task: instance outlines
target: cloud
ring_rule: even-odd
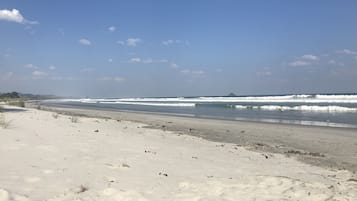
[[[135,57],[133,58],[132,58],[127,62],[132,63],[140,63],[141,62],[141,58]]]
[[[125,46],[123,45],[126,45],[130,47],[135,47],[141,42],[143,41],[139,38],[129,38],[125,41],[120,40],[116,41],[117,44]]]
[[[170,67],[174,69],[178,69],[179,67],[179,65],[175,63],[171,63],[170,66]]]
[[[291,66],[295,66],[293,67],[298,66],[307,66],[311,64],[310,62],[302,61],[303,60],[299,60],[291,62],[287,65]]]
[[[50,66],[49,67],[50,70],[55,70],[56,68],[56,67],[52,65]]]
[[[117,82],[122,82],[126,80],[126,79],[122,77],[116,76],[117,77],[113,77],[113,80]]]
[[[301,59],[305,60],[318,61],[319,59],[319,57],[314,55],[309,54],[301,56]]]
[[[205,73],[205,72],[201,70],[197,70],[195,71],[191,71],[191,74],[198,75],[204,75]]]
[[[169,40],[165,40],[161,42],[161,44],[167,46],[177,44],[191,45],[190,44],[188,41],[177,40],[167,39]]]
[[[46,77],[48,74],[45,72],[36,70],[32,72],[32,76],[34,76],[31,78],[36,79],[40,79]]]
[[[72,77],[67,77],[57,76],[53,76],[49,78],[50,80],[59,81],[64,80],[69,81],[82,80],[80,78]]]
[[[117,29],[116,28],[115,26],[111,26],[107,29],[111,32],[113,32]]]
[[[174,40],[170,39],[168,40],[162,41],[162,45],[169,46],[167,45],[180,44],[183,42],[180,40]]]
[[[118,76],[110,77],[111,76],[107,76],[103,77],[100,77],[96,79],[99,81],[109,81],[122,82],[126,81],[126,79],[122,77]]]
[[[125,42],[124,41],[120,41],[120,40],[116,42],[117,44],[121,45],[125,45]]]
[[[10,10],[4,9],[5,10],[0,10],[0,20],[2,20],[12,22],[23,24],[29,24],[33,25],[36,24],[40,24],[36,21],[32,21],[25,19],[22,15],[19,10],[15,9]]]
[[[272,75],[272,72],[268,71],[258,71],[260,72],[256,72],[256,76],[257,75],[261,77],[268,77]]]
[[[138,46],[136,45],[142,41],[140,38],[128,38],[126,42],[127,42],[127,45],[133,47]]]
[[[8,58],[12,56],[11,54],[7,53],[6,53],[2,55],[4,58]]]
[[[29,34],[34,35],[36,32],[35,28],[34,30],[33,27],[31,25],[27,25],[25,28],[25,29]]]
[[[139,63],[146,64],[161,63],[166,63],[169,61],[166,59],[153,60],[152,58],[142,59],[138,57],[134,57],[132,58],[127,62],[130,63]]]
[[[149,64],[153,63],[153,60],[150,58],[146,59],[141,62],[145,64]]]
[[[293,67],[300,66],[306,66],[310,65],[314,63],[317,63],[320,59],[319,57],[311,54],[307,54],[296,58],[296,60],[289,63],[287,64],[290,66],[295,66]]]
[[[328,64],[336,64],[336,61],[333,59],[332,59],[328,61]]]
[[[80,72],[87,73],[95,71],[95,68],[82,68],[80,71]]]
[[[8,72],[6,73],[2,76],[0,76],[1,79],[6,80],[7,80],[13,77],[14,75],[14,73],[12,72]]]
[[[345,54],[350,55],[357,55],[357,52],[355,51],[354,51],[347,49],[342,49],[344,50],[339,50],[336,52]]]
[[[87,39],[82,38],[82,39],[79,40],[79,43],[83,45],[87,45],[87,46],[91,45],[91,42]]]
[[[336,53],[343,54],[350,56],[352,56],[356,61],[357,59],[357,51],[353,51],[349,49],[344,49],[342,50],[337,50]]]
[[[190,73],[191,71],[187,69],[183,69],[185,70],[181,70],[180,72],[186,74]]]
[[[162,44],[165,45],[170,45],[174,43],[174,41],[172,40],[165,40],[167,41],[162,41]]]
[[[108,61],[110,63],[114,62],[113,61],[113,59],[109,58]]]
[[[195,70],[186,69],[179,71],[183,74],[195,76],[200,76],[198,77],[203,76],[205,75],[205,72],[201,70]]]
[[[25,68],[34,69],[38,69],[38,67],[32,64],[27,64],[26,63]]]

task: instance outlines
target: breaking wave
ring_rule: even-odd
[[[162,98],[132,98],[118,99],[118,101],[133,102],[196,102],[194,103],[210,102],[214,103],[215,102],[257,102],[264,103],[262,102],[279,103],[357,103],[357,95],[306,95],[302,94],[300,95],[293,95],[271,96],[257,96],[235,97],[184,97]]]
[[[157,106],[174,107],[195,107],[196,104],[194,103],[161,103],[143,102],[123,102],[117,101],[113,102],[103,101],[105,102],[100,102],[98,103],[109,104],[121,104],[138,105],[153,106]]]
[[[338,106],[333,105],[325,106],[307,105],[293,106],[289,106],[269,105],[255,106],[249,105],[236,105],[235,108],[238,109],[244,109],[263,110],[267,110],[286,111],[294,110],[297,111],[302,111],[321,112],[357,112],[357,108],[353,108]]]

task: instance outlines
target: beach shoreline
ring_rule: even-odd
[[[323,132],[332,129],[289,127],[265,124],[263,128],[254,123],[242,122],[233,122],[173,117],[166,116],[102,111],[50,108],[42,107],[38,109],[5,106],[0,114],[8,125],[0,128],[0,156],[2,163],[0,167],[0,201],[25,201],[40,200],[57,201],[86,200],[111,201],[120,200],[147,201],[151,200],[160,201],[222,200],[226,201],[239,200],[355,200],[357,196],[357,178],[352,169],[340,168],[336,165],[313,165],[296,160],[299,156],[319,161],[323,158],[335,160],[329,153],[293,149],[283,140],[273,143],[277,138],[268,140],[272,128],[276,137],[285,134],[287,128],[293,129],[289,132],[298,133],[302,128],[321,137],[317,130]],[[341,143],[348,140],[353,142],[353,132],[346,129],[343,136],[336,138],[335,133],[327,134],[323,142],[330,142],[332,137]],[[293,150],[289,153],[279,154],[275,149],[284,150]]]
[[[230,143],[236,144],[253,151],[277,153],[292,157],[306,163],[328,168],[346,169],[354,173],[357,172],[357,128],[342,128],[319,126],[302,125],[279,123],[258,122],[254,121],[230,120],[191,117],[187,116],[179,116],[141,112],[121,111],[114,111],[95,109],[89,109],[46,106],[40,105],[41,109],[70,115],[74,115],[130,121],[147,124],[151,128],[183,133],[215,142]],[[31,107],[38,107],[38,106],[30,104]]]

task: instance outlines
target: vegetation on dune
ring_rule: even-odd
[[[7,121],[5,118],[4,114],[0,111],[0,127],[5,129],[9,127],[11,122],[12,121]]]
[[[9,105],[11,105],[21,107],[25,107],[25,102],[31,100],[40,100],[51,99],[62,98],[57,96],[51,95],[42,95],[28,94],[16,92],[1,93],[0,91],[0,102],[3,102]]]
[[[77,116],[71,116],[70,119],[72,123],[78,123],[79,120]]]
[[[59,116],[59,114],[57,113],[53,113],[52,116],[53,118],[57,119]]]
[[[22,99],[15,99],[17,100],[8,101],[8,104],[14,106],[21,107],[25,107],[25,101]]]
[[[1,93],[0,96],[0,102],[4,102],[10,105],[21,107],[25,107],[25,99],[21,97],[19,93],[17,92],[12,92],[8,93]]]
[[[0,99],[6,100],[9,99],[17,99],[21,98],[18,92],[12,92],[8,93],[0,93]]]

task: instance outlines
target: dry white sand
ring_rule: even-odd
[[[0,201],[51,200],[108,200],[133,201],[160,200],[164,201],[175,200],[181,201],[248,200],[357,200],[357,182],[352,179],[353,175],[345,170],[335,170],[312,166],[282,155],[249,151],[234,144],[212,142],[199,138],[167,131],[145,128],[144,124],[131,122],[80,117],[73,122],[70,116],[32,109],[26,109],[26,111],[8,111],[1,114],[10,123],[8,128],[0,128]]]

